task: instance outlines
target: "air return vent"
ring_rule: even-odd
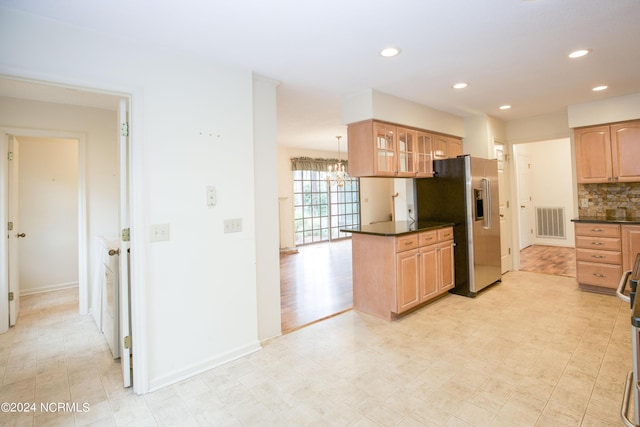
[[[565,212],[564,207],[536,207],[536,236],[543,238],[555,238],[564,239],[566,238],[565,229]]]

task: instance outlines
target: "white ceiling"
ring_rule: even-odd
[[[225,0],[184,0],[180,2],[135,0],[88,1],[84,0],[0,0],[1,5],[83,27],[193,52],[219,62],[250,70],[281,82],[278,91],[278,142],[283,145],[335,150],[335,135],[346,135],[346,128],[340,122],[341,96],[371,88],[464,117],[485,113],[506,121],[565,110],[568,105],[640,92],[640,0]],[[0,82],[0,95],[12,91],[37,96],[39,89],[22,82]],[[398,46],[403,51],[397,58],[382,58],[377,51],[388,45]],[[62,91],[69,103],[91,103],[90,95]],[[573,61],[566,57],[569,52],[579,48],[593,49],[590,55]],[[450,86],[459,81],[469,82],[468,89],[457,91]],[[590,88],[603,84],[610,86],[605,92],[592,92]],[[511,104],[513,108],[504,112],[498,109],[501,104]],[[55,96],[50,87],[47,96]]]

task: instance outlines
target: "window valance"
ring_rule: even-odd
[[[291,158],[292,171],[299,170],[328,171],[328,167],[331,166],[333,167],[338,161],[338,159],[325,159],[321,158],[299,157]],[[347,170],[347,160],[341,160],[340,163],[344,165]]]

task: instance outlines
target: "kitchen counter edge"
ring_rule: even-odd
[[[609,219],[602,217],[580,217],[571,219],[572,222],[577,223],[594,223],[609,224],[613,224],[640,225],[640,219]]]
[[[393,223],[381,223],[365,225],[357,228],[344,228],[339,230],[342,232],[391,237],[422,232],[427,231],[450,227],[452,227],[456,224],[445,222],[431,222],[418,224],[418,226],[410,225],[410,223],[406,221],[400,221]]]

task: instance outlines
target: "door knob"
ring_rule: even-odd
[[[18,233],[17,236],[18,238],[22,238],[26,237],[26,234],[24,233]]]

